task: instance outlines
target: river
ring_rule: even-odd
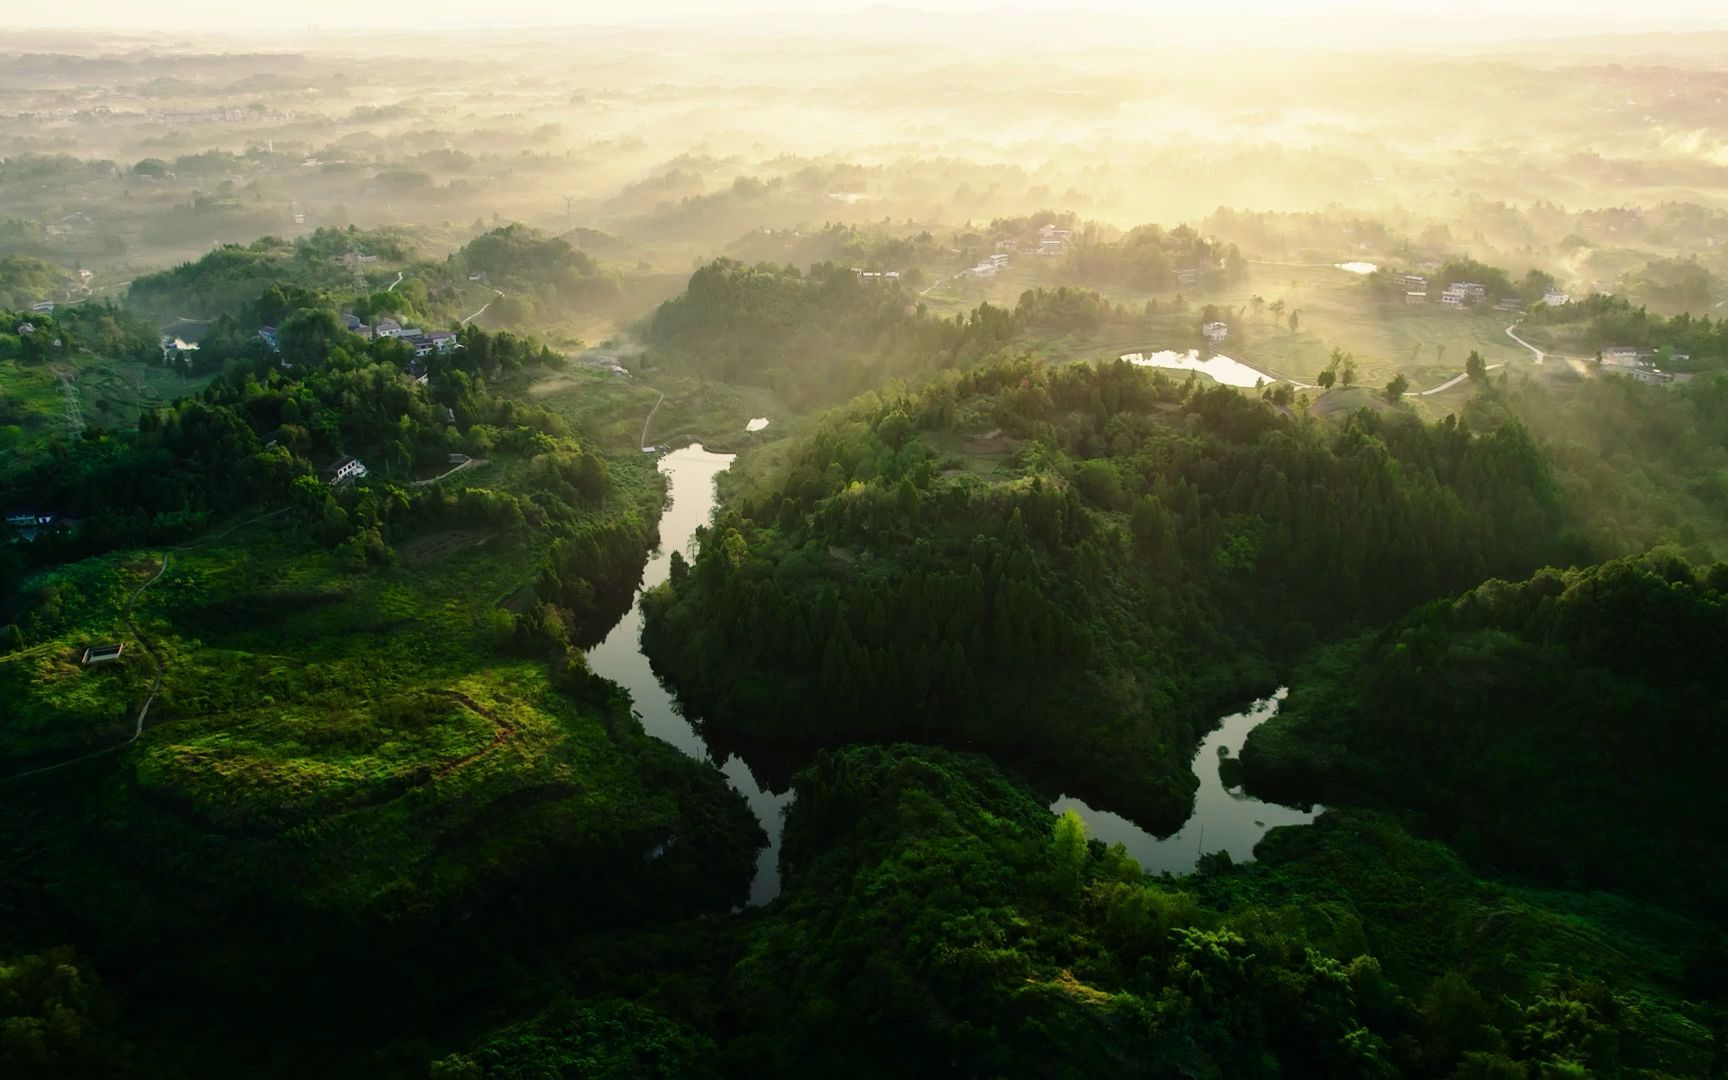
[[[1130,855],[1149,871],[1192,872],[1200,852],[1227,851],[1237,862],[1250,858],[1253,846],[1270,827],[1310,822],[1316,814],[1265,803],[1222,785],[1217,762],[1220,747],[1238,755],[1249,731],[1275,713],[1286,692],[1282,689],[1243,712],[1227,717],[1201,743],[1193,762],[1200,783],[1193,814],[1180,831],[1162,840],[1121,816],[1063,795],[1050,805],[1057,814],[1074,807],[1087,822],[1091,835],[1108,843],[1124,843]],[[685,717],[675,696],[663,686],[640,647],[641,596],[587,657],[592,671],[627,688],[645,730],[698,760],[715,760],[704,739]],[[668,477],[670,501],[660,521],[660,544],[645,567],[642,588],[650,589],[666,580],[672,551],[688,553],[697,528],[708,522],[715,502],[714,479],[733,463],[734,455],[711,453],[697,443],[663,454],[657,466]],[[769,844],[759,855],[748,902],[752,907],[767,904],[777,896],[780,886],[778,868],[783,812],[793,795],[765,789],[740,756],[730,755],[717,765],[732,788],[744,796],[769,837]]]
[[[640,596],[600,644],[587,651],[592,671],[628,689],[645,731],[699,760],[713,760],[704,740],[683,714],[677,699],[661,684],[640,647],[641,610]],[[688,554],[696,528],[708,522],[715,501],[714,478],[732,464],[733,455],[711,453],[697,443],[663,454],[657,465],[669,480],[670,503],[660,519],[660,545],[645,567],[642,586],[645,591],[667,580],[672,551]],[[792,796],[764,790],[739,756],[730,756],[720,767],[731,787],[743,794],[770,837],[770,844],[759,856],[749,901],[753,907],[770,902],[779,892],[778,858],[781,830],[781,812]]]
[[[1221,750],[1238,757],[1249,732],[1276,713],[1288,690],[1281,687],[1275,694],[1254,703],[1248,710],[1225,717],[1217,728],[1202,740],[1191,765],[1200,783],[1193,812],[1182,828],[1168,838],[1159,838],[1117,814],[1090,806],[1077,798],[1062,796],[1050,805],[1053,812],[1060,814],[1071,808],[1078,811],[1087,824],[1090,835],[1109,844],[1122,843],[1129,854],[1148,872],[1192,873],[1201,854],[1226,851],[1236,863],[1250,860],[1254,846],[1271,827],[1310,823],[1324,808],[1305,811],[1264,802],[1223,784],[1219,767]]]

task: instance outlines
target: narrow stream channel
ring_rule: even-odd
[[[1241,788],[1225,788],[1220,775],[1221,750],[1238,757],[1249,732],[1276,714],[1288,691],[1281,687],[1275,694],[1255,702],[1248,710],[1225,717],[1218,727],[1202,740],[1191,763],[1199,784],[1193,812],[1182,828],[1168,838],[1159,838],[1117,814],[1092,807],[1078,799],[1062,795],[1049,808],[1058,814],[1074,808],[1086,822],[1090,835],[1108,844],[1123,843],[1128,853],[1148,872],[1192,873],[1202,853],[1227,852],[1236,863],[1251,860],[1253,847],[1272,827],[1310,823],[1324,808],[1305,811],[1262,801],[1246,794]]]
[[[1275,714],[1287,691],[1282,689],[1243,712],[1229,716],[1201,742],[1192,763],[1200,783],[1193,814],[1180,831],[1162,840],[1123,817],[1064,795],[1050,805],[1055,814],[1075,808],[1086,821],[1091,835],[1110,844],[1120,842],[1148,872],[1191,873],[1201,852],[1227,851],[1237,862],[1251,858],[1253,845],[1273,826],[1308,823],[1318,814],[1266,803],[1223,785],[1217,764],[1221,748],[1238,755],[1249,731]],[[699,760],[714,761],[707,744],[685,716],[675,696],[660,683],[640,645],[641,597],[587,656],[592,671],[627,688],[645,730]],[[649,589],[667,580],[672,551],[688,553],[696,529],[708,522],[715,502],[714,479],[732,464],[733,455],[711,453],[698,443],[662,455],[657,466],[668,478],[670,502],[660,521],[660,545],[645,567],[642,588]],[[764,789],[740,756],[731,755],[718,766],[732,788],[744,796],[769,837],[769,844],[759,855],[748,904],[765,905],[778,896],[782,812],[793,796]]]

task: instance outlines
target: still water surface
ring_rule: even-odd
[[[659,682],[640,646],[641,611],[640,596],[602,642],[587,653],[592,671],[627,688],[646,733],[662,739],[694,758],[712,760],[704,740],[683,714],[675,697]],[[715,502],[714,478],[732,464],[733,455],[711,453],[697,443],[662,455],[657,465],[668,478],[670,501],[660,520],[660,545],[644,570],[643,589],[653,588],[666,580],[673,551],[688,554],[697,527],[707,524]],[[719,766],[731,786],[743,795],[769,835],[771,844],[760,853],[750,895],[751,905],[768,904],[779,892],[778,858],[782,809],[792,797],[762,789],[740,758],[733,756]]]
[[[1278,381],[1276,377],[1223,355],[1213,355],[1202,359],[1196,349],[1181,353],[1172,350],[1162,350],[1149,353],[1126,353],[1119,358],[1137,366],[1148,366],[1178,370],[1190,370],[1202,372],[1221,384],[1242,388],[1253,388],[1263,383],[1269,384]]]
[[[1078,799],[1064,796],[1051,803],[1051,811],[1060,814],[1073,807],[1087,823],[1090,835],[1109,844],[1122,843],[1132,857],[1148,872],[1192,873],[1201,854],[1225,851],[1237,862],[1251,860],[1253,847],[1271,827],[1310,823],[1324,808],[1316,807],[1310,812],[1264,802],[1244,793],[1240,788],[1225,788],[1220,776],[1220,749],[1227,749],[1232,756],[1238,755],[1249,732],[1276,714],[1288,690],[1282,687],[1273,695],[1254,703],[1248,710],[1225,717],[1219,726],[1201,742],[1191,765],[1200,782],[1192,815],[1178,832],[1162,840],[1117,814],[1090,806]]]

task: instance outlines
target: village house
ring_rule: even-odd
[[[1627,346],[1611,346],[1601,350],[1601,357],[1604,363],[1623,365],[1632,365],[1640,362],[1641,352],[1637,347]]]
[[[1199,272],[1198,268],[1190,267],[1185,267],[1176,269],[1175,274],[1178,284],[1191,285],[1197,282]]]
[[[1563,291],[1555,290],[1549,290],[1544,293],[1542,302],[1550,307],[1567,305],[1571,300],[1569,294]]]
[[[164,362],[172,362],[182,360],[190,364],[192,357],[189,355],[199,349],[198,344],[186,342],[181,338],[169,335],[164,335],[160,338]]]
[[[1428,287],[1428,280],[1425,275],[1414,273],[1404,273],[1399,276],[1398,283],[1406,290],[1410,292],[1421,292],[1425,294]]]
[[[262,326],[258,331],[258,336],[270,351],[280,351],[280,344],[276,326]]]
[[[403,335],[403,328],[398,321],[390,317],[385,317],[377,321],[374,327],[374,336],[382,338],[395,337]]]
[[[345,455],[328,468],[323,475],[327,483],[334,487],[339,487],[355,479],[367,477],[368,471],[364,464],[354,457]]]
[[[1217,344],[1225,340],[1228,334],[1228,325],[1222,321],[1206,322],[1202,328],[1203,335],[1211,344]]]
[[[1408,305],[1425,305],[1428,301],[1428,295],[1426,291],[1406,291],[1404,298],[1404,302]]]

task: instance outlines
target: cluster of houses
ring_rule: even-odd
[[[1487,301],[1487,289],[1483,284],[1472,282],[1455,282],[1448,285],[1438,298],[1438,304],[1459,310]],[[1404,293],[1404,302],[1408,305],[1426,305],[1429,301],[1429,279],[1423,274],[1410,272],[1397,275],[1396,281]],[[1544,293],[1543,302],[1549,306],[1560,306],[1570,302],[1570,295],[1557,289],[1549,289]],[[1502,310],[1515,311],[1523,309],[1521,303],[1516,297],[1506,297],[1497,302],[1497,307]]]
[[[4,519],[9,531],[18,538],[29,541],[45,530],[74,528],[79,523],[78,519],[59,513],[48,511],[21,509],[6,512]]]
[[[1602,349],[1600,355],[1603,370],[1625,375],[1642,382],[1653,384],[1666,384],[1676,381],[1675,373],[1660,370],[1654,365],[1658,355],[1655,351],[1644,350],[1631,346],[1613,346]],[[1673,353],[1673,360],[1688,360],[1690,355],[1683,353]]]
[[[1063,228],[1048,223],[1039,227],[1036,241],[1029,242],[1023,251],[1020,240],[1012,238],[999,239],[995,243],[995,255],[1004,256],[1020,253],[1050,256],[1059,254],[1072,236],[1072,230]]]
[[[381,318],[376,324],[368,325],[351,313],[344,313],[340,320],[347,331],[371,340],[384,339],[397,339],[410,346],[416,359],[450,352],[461,347],[458,335],[451,331],[436,331],[426,332],[414,327],[404,327],[399,321],[389,317]],[[258,335],[270,351],[280,352],[280,342],[277,327],[265,326],[258,329]]]

